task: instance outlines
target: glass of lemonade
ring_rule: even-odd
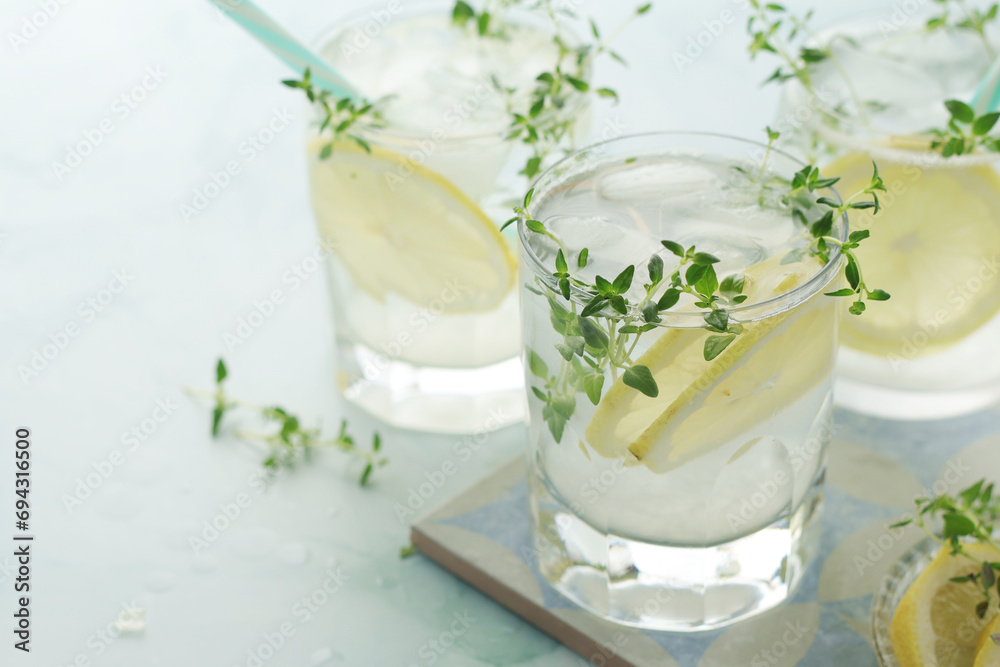
[[[931,148],[929,129],[946,127],[950,116],[943,102],[953,99],[969,101],[993,58],[986,49],[990,40],[1000,46],[995,34],[983,36],[960,30],[926,30],[927,16],[892,15],[834,27],[815,36],[813,43],[830,49],[833,57],[811,66],[810,87],[794,77],[785,84],[782,107],[775,127],[789,140],[781,146],[820,165],[825,175],[843,178],[837,186],[843,193],[865,179],[875,159],[888,190],[882,197],[883,210],[874,218],[868,210],[855,214],[854,227],[871,229],[872,238],[857,251],[866,266],[866,276],[892,294],[892,299],[862,316],[841,319],[841,349],[837,402],[855,410],[893,418],[916,419],[943,417],[973,411],[1000,400],[1000,355],[995,353],[1000,327],[1000,155],[980,148],[969,154],[943,156],[941,147]]]
[[[658,133],[622,138],[587,148],[558,163],[541,177],[519,222],[524,362],[529,392],[529,486],[534,525],[534,553],[541,573],[562,593],[599,616],[643,628],[682,631],[716,628],[772,607],[788,597],[806,568],[819,509],[826,448],[831,433],[832,373],[836,358],[839,303],[822,293],[834,290],[842,256],[832,251],[826,263],[802,251],[809,241],[787,206],[761,184],[774,175],[790,178],[802,165],[775,151],[764,168],[752,159],[765,147],[752,142],[710,134]],[[720,354],[707,362],[705,309],[686,293],[648,327],[642,310],[662,298],[676,271],[690,270],[663,241],[712,255],[722,292],[737,277],[747,298],[729,312],[743,330]],[[629,301],[624,307],[588,308],[599,286],[610,284]],[[841,215],[830,234],[844,239],[847,223]]]
[[[552,70],[559,59],[550,26],[526,12],[511,15],[502,37],[480,36],[472,26],[457,26],[452,19],[453,3],[439,2],[402,8],[396,3],[361,12],[327,30],[319,41],[319,51],[367,100],[380,100],[381,124],[357,123],[350,132],[363,141],[339,140],[329,155],[320,155],[331,135],[313,130],[308,147],[312,201],[323,247],[329,251],[328,276],[335,326],[339,386],[346,397],[392,425],[421,430],[463,433],[518,422],[524,416],[513,233],[502,236],[498,228],[527,182],[517,169],[525,164],[527,149],[510,139],[511,108],[525,103],[539,73]],[[576,128],[586,123],[586,107],[564,110],[577,116]],[[504,95],[502,89],[526,91],[523,97]]]

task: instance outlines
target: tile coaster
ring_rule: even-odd
[[[842,411],[837,412],[835,437],[830,446],[821,545],[794,596],[778,608],[727,628],[688,634],[636,630],[599,619],[562,597],[537,573],[533,555],[523,456],[517,458],[428,514],[412,526],[412,540],[419,552],[574,650],[593,665],[621,667],[788,667],[795,665],[814,667],[874,667],[877,663],[871,644],[869,613],[872,595],[891,564],[923,537],[915,528],[890,533],[885,527],[911,510],[913,499],[938,482],[955,491],[985,476],[1000,482],[1000,411],[994,409],[963,417],[931,422],[900,422],[880,420]]]

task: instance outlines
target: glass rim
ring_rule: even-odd
[[[509,122],[497,129],[469,134],[450,136],[438,139],[433,136],[441,128],[425,131],[406,131],[388,126],[380,128],[366,127],[361,128],[366,138],[413,145],[420,141],[432,140],[439,144],[449,146],[460,146],[466,144],[473,144],[505,142],[511,130]],[[310,48],[317,52],[321,52],[323,47],[344,31],[380,10],[385,11],[388,4],[369,4],[329,23],[315,36],[309,42]],[[450,14],[454,4],[451,0],[414,0],[403,3],[399,0],[395,0],[399,10],[391,17],[390,22],[402,15],[412,17]],[[587,101],[584,96],[575,97],[570,112],[577,111],[586,105]],[[515,16],[530,15],[529,10],[514,8],[507,9]],[[580,36],[571,30],[567,30],[569,36],[578,41]]]
[[[792,289],[759,302],[737,305],[726,309],[732,314],[749,314],[738,321],[747,322],[767,318],[801,305],[817,294],[830,283],[841,264],[842,254],[838,247],[831,252],[829,260],[805,281]],[[630,140],[659,137],[696,137],[716,139],[766,149],[766,145],[757,141],[720,133],[696,131],[671,130],[667,131],[654,131],[625,135],[586,146],[567,155],[542,172],[532,184],[531,189],[534,193],[529,209],[535,208],[537,204],[545,199],[545,193],[559,184],[558,180],[548,185],[545,181],[552,178],[559,167],[578,159],[586,153],[598,148]],[[551,268],[545,265],[527,241],[528,230],[525,223],[527,219],[524,215],[518,215],[517,226],[519,244],[533,274],[550,283]],[[670,320],[680,321],[697,318],[698,326],[702,326],[704,314],[711,311],[705,309],[664,313],[664,321],[656,324],[663,328],[684,328],[670,325]],[[571,298],[580,305],[586,305],[590,297],[582,298],[584,292],[575,286],[571,286]],[[782,157],[797,165],[806,166],[804,162],[772,146],[771,153]],[[842,226],[841,240],[846,241],[850,232],[849,222],[846,212],[841,216]],[[831,193],[834,201],[843,202],[840,196],[833,187],[823,189]],[[794,302],[787,307],[774,310],[788,300]],[[661,154],[661,151],[652,151],[649,155]],[[546,188],[540,193],[536,190],[540,186]]]
[[[795,77],[785,83],[785,90],[790,102],[797,106],[805,106],[819,111],[819,120],[814,120],[812,115],[801,121],[801,125],[814,130],[829,144],[851,150],[877,156],[887,161],[926,167],[965,167],[992,164],[1000,159],[1000,155],[977,153],[945,157],[931,147],[923,148],[893,146],[891,141],[915,135],[897,134],[865,126],[857,116],[845,113],[811,92]],[[858,16],[827,24],[815,33],[818,38],[848,34],[851,29],[878,32],[877,21],[883,12],[867,11]],[[923,29],[923,21],[918,26],[904,31],[904,35],[928,34]],[[867,134],[859,134],[838,129],[835,123],[842,123],[855,130],[862,130]],[[931,14],[926,7],[910,15],[911,19]]]

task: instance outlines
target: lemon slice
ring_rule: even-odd
[[[351,142],[338,143],[328,159],[319,159],[320,141],[310,146],[310,169],[312,200],[319,229],[354,283],[371,297],[382,303],[391,292],[416,305],[443,304],[447,313],[487,311],[497,306],[512,289],[517,262],[497,227],[478,206],[442,176],[384,148],[373,146],[370,154]]]
[[[997,667],[1000,663],[1000,646],[993,638],[994,635],[1000,637],[1000,615],[998,615],[984,628],[977,643],[976,650],[976,656],[972,667]]]
[[[950,579],[979,571],[979,564],[962,556],[951,556],[949,549],[942,549],[906,592],[896,609],[890,627],[890,636],[900,667],[923,667],[927,665],[972,665],[977,651],[977,643],[984,628],[995,614],[995,599],[986,618],[978,619],[975,610],[982,598],[978,587],[968,583],[953,583]],[[964,547],[975,559],[1000,561],[1000,552],[985,545],[971,544]]]
[[[863,316],[844,316],[841,328],[842,340],[849,346],[877,355],[914,355],[948,346],[976,330],[1000,311],[1000,178],[991,167],[925,168],[879,161],[879,171],[890,192],[882,197],[884,208],[876,215],[854,215],[859,227],[871,226],[871,237],[856,251],[863,267],[865,280],[868,286],[886,289],[892,296],[891,300],[868,309]],[[871,160],[867,155],[851,154],[836,161],[824,169],[824,175],[842,177],[836,187],[842,196],[849,196],[867,186],[871,176]]]
[[[658,398],[651,398],[628,386],[619,377],[600,402],[585,432],[588,443],[603,457],[637,459],[656,473],[669,471],[728,442],[752,426],[775,415],[829,374],[834,359],[835,333],[833,322],[834,301],[801,304],[798,309],[744,325],[744,332],[712,361],[704,361],[703,348],[708,332],[702,329],[668,329],[635,363],[648,366],[659,388]],[[757,302],[787,292],[813,275],[820,266],[812,261],[783,266],[774,257],[746,271],[750,302]]]

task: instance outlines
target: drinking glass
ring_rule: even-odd
[[[985,148],[946,157],[930,129],[944,129],[950,119],[945,100],[969,100],[992,61],[987,42],[999,43],[994,31],[981,38],[972,31],[926,29],[927,15],[897,11],[890,16],[880,15],[835,26],[815,36],[816,43],[830,49],[832,57],[814,65],[808,86],[798,79],[788,80],[775,128],[783,133],[782,147],[819,165],[826,175],[842,177],[836,188],[847,197],[866,182],[874,159],[889,190],[880,197],[883,208],[876,216],[867,210],[853,213],[855,228],[871,229],[871,238],[858,249],[868,283],[886,289],[893,297],[860,317],[842,317],[837,401],[850,409],[891,418],[929,419],[971,412],[1000,400],[1000,356],[993,351],[1000,334],[1000,156]]]
[[[561,593],[601,617],[642,628],[681,631],[717,628],[774,606],[789,597],[809,561],[820,505],[826,446],[831,434],[832,392],[839,304],[822,292],[833,291],[842,258],[835,251],[826,262],[800,252],[808,242],[804,228],[768,186],[773,176],[788,178],[803,165],[773,150],[764,169],[757,160],[764,146],[721,135],[665,132],[627,137],[589,147],[556,164],[538,180],[519,224],[524,365],[529,392],[529,492],[534,534],[533,551],[540,571]],[[706,309],[686,295],[650,325],[643,311],[669,288],[674,270],[689,270],[663,240],[713,256],[719,281],[742,276],[740,289],[748,298],[729,312],[742,331],[718,356],[706,361]],[[587,306],[611,283],[629,301],[621,309],[610,303],[596,312]],[[832,233],[844,239],[847,219],[839,218]]]
[[[328,251],[327,271],[334,322],[339,387],[346,397],[390,424],[418,430],[467,433],[522,421],[524,409],[519,335],[514,232],[501,235],[498,224],[510,217],[510,207],[527,185],[518,168],[524,166],[528,150],[510,138],[510,103],[521,104],[540,72],[554,68],[558,56],[550,28],[527,12],[515,13],[503,37],[479,36],[471,26],[460,27],[452,21],[453,3],[432,2],[402,8],[397,2],[357,13],[323,33],[317,48],[367,100],[377,100],[382,122],[357,121],[344,135],[326,155],[332,127],[310,132],[309,165],[312,200],[322,246]],[[587,122],[586,107],[564,109],[577,118],[569,137]],[[504,88],[519,90],[522,97],[507,98]]]

